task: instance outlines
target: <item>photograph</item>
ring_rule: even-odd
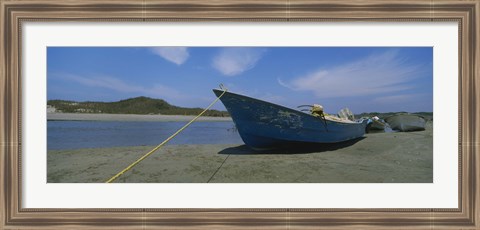
[[[94,1],[9,0],[0,2],[0,140],[0,229],[473,229],[480,229],[479,119],[480,0],[416,1],[392,0],[292,1],[158,0],[144,1],[112,0]]]
[[[50,46],[46,48],[47,60],[47,183],[433,183],[433,47],[366,47],[362,46],[340,47],[257,47],[249,46],[187,47],[173,46],[151,47],[108,47]]]

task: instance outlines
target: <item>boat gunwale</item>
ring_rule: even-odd
[[[237,96],[244,97],[248,99],[264,103],[282,108],[296,113],[308,116],[315,118],[319,118],[313,115],[300,111],[281,105],[266,101],[258,99],[244,95],[236,93],[230,92],[231,91],[226,91],[225,94],[232,94]],[[364,121],[353,121],[347,120],[343,121],[339,120],[334,120],[325,116],[325,119],[330,122],[336,123],[347,124],[363,124]],[[220,93],[220,95],[223,91],[224,90],[217,89],[213,89],[214,93],[216,91]]]

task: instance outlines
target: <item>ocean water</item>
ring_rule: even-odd
[[[57,150],[87,148],[122,147],[128,146],[157,145],[166,139],[188,122],[144,122],[134,121],[130,122],[120,121],[47,121],[47,150]],[[234,123],[230,121],[226,122],[194,122],[169,142],[166,145],[191,144],[242,144],[243,142],[238,133],[234,128]]]

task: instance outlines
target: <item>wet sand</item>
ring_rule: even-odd
[[[426,131],[403,133],[368,133],[362,139],[335,145],[317,145],[301,148],[297,146],[293,148],[266,152],[256,152],[243,145],[167,145],[157,151],[114,182],[139,183],[254,183],[433,183],[433,149],[432,124],[428,122]],[[128,147],[48,151],[47,183],[83,182],[90,183],[102,183],[151,150],[154,146]]]
[[[148,115],[126,114],[100,114],[78,113],[47,113],[47,120],[64,121],[188,121],[192,120],[195,116],[173,115]],[[202,116],[196,121],[231,121],[231,117],[212,117]]]

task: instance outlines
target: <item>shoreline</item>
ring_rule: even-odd
[[[370,133],[360,139],[346,143],[328,146],[300,149],[282,149],[263,152],[257,152],[242,144],[185,144],[164,146],[126,173],[115,182],[120,183],[433,183],[433,130],[432,123],[428,123],[425,131],[412,132]],[[93,148],[66,150],[47,150],[47,183],[102,183],[154,148],[154,146],[132,146],[130,147]]]
[[[192,120],[196,116],[190,115],[151,115],[129,114],[103,114],[81,113],[47,113],[47,121],[146,121],[169,122],[188,121]],[[232,121],[231,117],[214,117],[202,116],[197,119],[197,121],[207,121],[212,122],[216,121],[220,122],[225,121]]]

